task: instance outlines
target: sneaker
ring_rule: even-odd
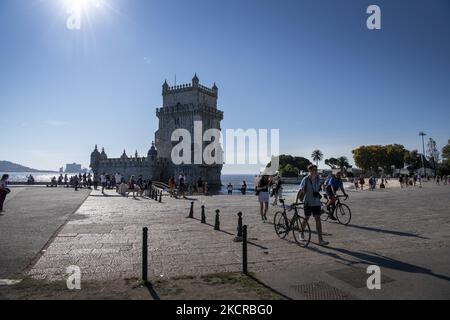
[[[337,220],[336,216],[335,218],[334,215],[329,215],[329,218],[334,221],[338,221]]]
[[[320,246],[325,246],[329,245],[329,242],[327,241],[321,240],[319,243]]]
[[[303,238],[305,237],[301,236],[300,235],[299,241],[304,242],[308,241],[307,240]]]

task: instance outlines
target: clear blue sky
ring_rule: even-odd
[[[62,0],[0,0],[0,124],[3,130],[0,142],[0,160],[8,160],[40,169],[56,169],[68,162],[78,162],[88,167],[90,153],[95,145],[104,146],[109,156],[119,156],[125,147],[130,155],[137,149],[140,154],[146,154],[158,125],[154,109],[162,103],[161,86],[166,77],[171,84],[176,73],[179,83],[188,83],[196,71],[202,83],[209,86],[215,81],[219,88],[219,106],[226,113],[222,128],[280,128],[281,152],[309,157],[313,149],[321,149],[326,157],[346,155],[351,159],[351,150],[363,144],[379,144],[400,143],[411,149],[421,148],[418,132],[423,129],[442,147],[450,137],[449,123],[450,113],[450,2],[443,0],[422,1],[248,0],[217,1],[205,0],[180,1],[154,0],[103,0],[102,6],[88,8],[90,24],[83,18],[81,30],[71,31],[66,28],[67,15]],[[366,27],[366,8],[371,4],[380,5],[382,12],[382,31],[369,31]]]

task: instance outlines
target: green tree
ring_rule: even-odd
[[[289,155],[280,155],[279,158],[279,171],[283,176],[283,172],[292,172],[292,167],[294,168],[295,172],[295,176],[297,176],[300,171],[306,171],[308,166],[312,163],[307,159],[303,157],[296,157]],[[268,167],[272,166],[271,165],[271,161],[267,166]],[[289,164],[291,167],[286,168]]]
[[[387,154],[386,147],[378,145],[374,145],[370,146],[362,146],[352,151],[353,157],[356,165],[365,171],[371,171],[378,172],[380,167],[384,168],[387,162]]]
[[[313,161],[315,161],[317,166],[318,166],[319,160],[320,162],[323,158],[323,153],[319,150],[314,150],[312,153],[311,158],[312,156]]]
[[[401,169],[404,167],[405,159],[405,154],[408,152],[403,145],[397,144],[392,144],[394,145],[389,145],[385,146],[386,150],[386,162],[383,167],[384,168],[386,172],[390,172],[392,175],[392,167],[395,167],[397,169]]]
[[[404,161],[407,166],[408,171],[415,171],[423,167],[423,164],[422,159],[425,163],[425,167],[428,167],[428,162],[417,150],[408,151],[405,155]]]
[[[430,162],[433,168],[435,176],[437,176],[438,165],[440,157],[440,153],[437,147],[436,141],[434,139],[430,138],[427,144],[427,151],[428,159]]]
[[[325,160],[325,163],[328,167],[329,165],[331,169],[336,169],[338,166],[338,159],[334,158],[330,158]]]
[[[298,173],[299,173],[298,169],[290,164],[287,164],[280,169],[280,173],[282,177],[298,177]]]
[[[349,162],[347,157],[343,156],[342,156],[337,159],[337,164],[343,174],[344,174],[346,170],[352,167]]]
[[[442,152],[442,156],[446,161],[449,166],[450,164],[450,140],[448,140],[448,144],[447,145],[443,147]]]

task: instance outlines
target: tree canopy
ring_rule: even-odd
[[[312,163],[307,159],[303,157],[296,157],[289,155],[279,155],[279,171],[282,176],[287,177],[297,177],[300,171],[306,171],[308,166]],[[271,163],[266,166],[270,168]]]
[[[399,169],[403,168],[405,160],[405,155],[408,151],[404,147],[403,145],[397,144],[383,146],[381,145],[376,145],[362,146],[352,151],[355,162],[357,166],[366,171],[372,171],[377,172],[381,168],[388,172],[391,172],[392,167]]]

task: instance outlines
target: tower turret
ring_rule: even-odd
[[[94,150],[91,154],[90,161],[90,167],[95,175],[99,174],[98,173],[99,164],[100,160],[100,156],[101,156],[98,150],[97,145],[95,145],[95,149]]]
[[[100,155],[100,160],[107,160],[108,158],[106,153],[105,152],[104,148],[102,148],[102,151]]]
[[[200,82],[198,77],[196,73],[195,74],[192,80],[192,84],[194,87],[198,87],[198,86]]]
[[[128,159],[128,157],[126,153],[126,150],[124,149],[123,153],[120,158],[121,159]]]
[[[168,84],[166,79],[162,87],[162,92],[163,94],[169,91],[169,86]]]
[[[149,160],[152,162],[156,161],[157,157],[157,151],[155,147],[155,143],[153,142],[152,141],[152,145],[147,155]]]

